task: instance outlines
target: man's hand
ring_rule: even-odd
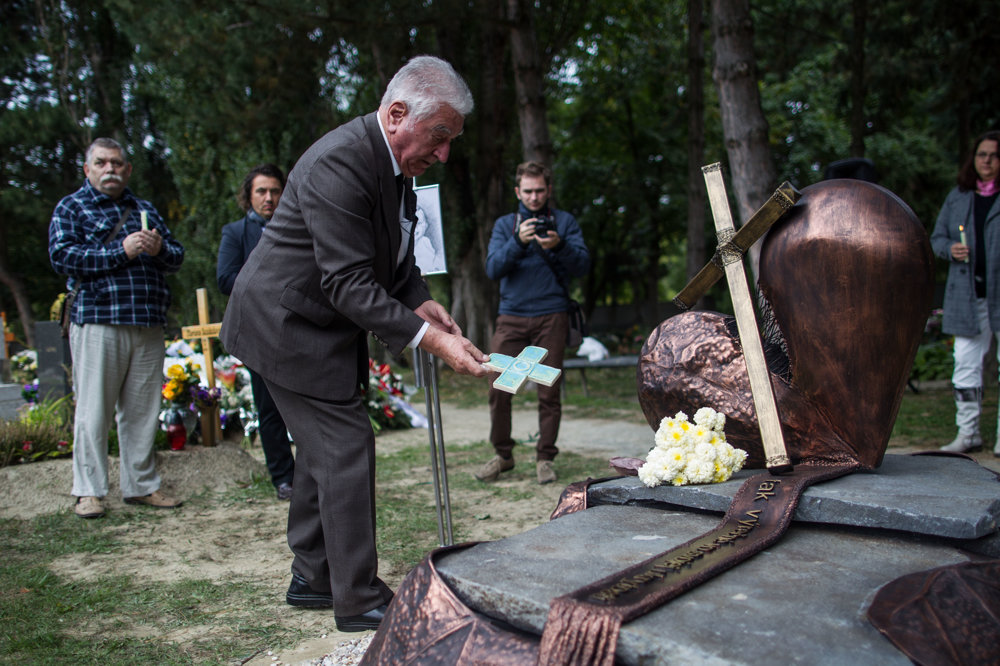
[[[133,259],[142,253],[152,256],[158,255],[162,249],[162,239],[157,229],[150,230],[142,230],[129,234],[123,241],[123,247],[129,259]]]
[[[523,245],[528,245],[533,240],[537,241],[542,248],[547,250],[557,246],[561,239],[557,232],[553,229],[549,230],[546,236],[540,236],[536,234],[535,229],[538,219],[536,218],[530,218],[522,221],[518,229],[518,237]]]
[[[443,306],[433,300],[427,300],[415,309],[415,313],[430,324],[432,328],[436,328],[446,333],[458,336],[462,335],[461,329]]]
[[[540,246],[541,247],[546,250],[554,248],[562,240],[555,230],[550,230],[546,237],[537,236],[536,234],[535,238]]]
[[[420,343],[419,347],[442,359],[458,373],[480,377],[485,376],[488,370],[482,365],[490,357],[478,349],[467,339],[461,336],[445,332],[432,325],[426,332]]]

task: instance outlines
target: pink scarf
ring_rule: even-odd
[[[988,182],[977,180],[977,194],[988,197],[994,195],[998,190],[997,180],[995,179]]]

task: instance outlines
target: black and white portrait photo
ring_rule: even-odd
[[[439,193],[439,186],[434,185],[415,187],[414,191],[417,196],[416,225],[413,238],[415,260],[423,275],[442,274],[447,272],[446,258],[441,213]]]

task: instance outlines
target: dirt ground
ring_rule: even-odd
[[[247,662],[251,665],[315,663],[346,641],[371,635],[337,633],[331,611],[313,611],[289,608],[284,602],[292,557],[284,537],[288,503],[273,499],[223,502],[205,508],[186,506],[176,511],[162,512],[154,527],[140,518],[145,508],[124,505],[119,491],[117,459],[112,459],[109,471],[110,492],[105,501],[108,512],[130,512],[137,518],[120,527],[124,547],[111,552],[73,554],[53,563],[54,572],[71,580],[87,580],[110,574],[131,574],[155,581],[173,582],[187,578],[205,578],[215,581],[251,581],[273,587],[274,593],[266,612],[282,624],[304,630],[309,639],[294,648],[280,652],[266,650]],[[252,474],[267,475],[259,445],[246,449],[234,442],[223,442],[217,447],[188,446],[184,451],[157,453],[164,491],[183,499],[207,491],[223,491],[248,481]],[[72,461],[61,459],[0,469],[0,517],[24,519],[71,508]],[[478,507],[474,514],[489,514],[488,521],[452,513],[453,521],[470,540],[493,540],[522,532],[547,521],[565,484],[536,485],[531,473],[502,483],[522,487],[529,499]],[[564,418],[560,441],[562,449],[597,455],[644,455],[653,444],[653,433],[638,415],[623,421]],[[442,404],[442,431],[446,446],[485,442],[489,425],[488,410],[457,410]],[[427,429],[388,431],[376,438],[377,449],[387,453],[411,446],[429,446]],[[514,413],[514,437],[527,438],[538,429],[534,410]],[[407,572],[380,563],[380,575],[396,589]],[[429,452],[427,469],[414,469],[414,478],[432,479]],[[520,459],[530,464],[534,452],[526,448]],[[326,660],[328,664],[354,663],[333,657]],[[185,634],[163,638],[184,643]],[[199,626],[199,635],[211,629]]]
[[[121,527],[125,547],[112,552],[74,554],[54,562],[54,572],[71,580],[85,580],[109,574],[133,574],[154,580],[171,582],[188,578],[205,578],[220,582],[251,581],[273,587],[274,593],[265,611],[278,622],[303,630],[308,638],[300,644],[284,651],[264,650],[246,662],[251,665],[312,663],[351,664],[354,658],[338,658],[338,649],[349,651],[349,641],[366,640],[371,634],[341,634],[335,630],[332,612],[294,609],[284,604],[291,558],[284,536],[288,504],[274,499],[221,502],[206,508],[187,506],[165,516],[153,526],[141,520],[141,510],[121,503],[116,459],[108,475],[112,486],[107,501],[109,511],[133,511],[137,518]],[[182,498],[208,491],[221,491],[247,481],[253,473],[266,475],[259,446],[246,450],[236,443],[225,442],[215,447],[190,446],[183,451],[158,453],[158,464],[166,492]],[[25,518],[70,509],[72,473],[70,460],[57,460],[0,469],[0,517]],[[625,415],[618,420],[564,418],[560,439],[562,449],[600,456],[643,456],[653,444],[653,433],[639,415]],[[563,487],[563,482],[538,487],[526,473],[520,480],[499,482],[522,486],[531,499],[484,507],[491,519],[478,521],[468,516],[453,516],[472,540],[493,540],[525,531],[546,521]],[[464,444],[485,441],[489,422],[486,410],[460,410],[442,405],[442,427],[445,444]],[[376,447],[387,452],[414,445],[428,446],[427,429],[388,432],[377,437]],[[514,414],[514,437],[525,437],[536,429],[534,412],[525,410]],[[397,587],[407,572],[380,565],[380,572],[390,587]],[[1000,460],[987,451],[975,457],[994,470],[1000,468]],[[415,478],[423,473],[431,480],[429,456],[427,470],[414,470]],[[202,634],[211,628],[201,627],[182,631]],[[164,638],[184,643],[184,634]],[[908,452],[896,447],[892,453]]]

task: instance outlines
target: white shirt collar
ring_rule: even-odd
[[[387,135],[381,121],[380,114],[376,112],[376,117],[381,134],[389,153],[393,168],[394,174],[397,176],[401,174],[401,170],[394,156],[390,145],[388,141]]]

